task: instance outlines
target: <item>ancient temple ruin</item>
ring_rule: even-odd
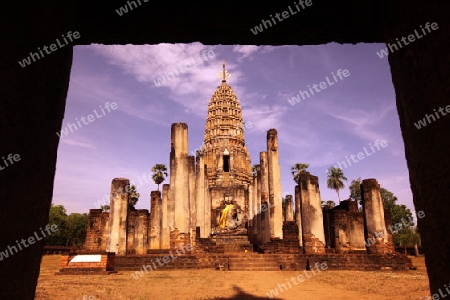
[[[203,144],[194,157],[188,154],[188,125],[184,123],[173,123],[171,129],[170,184],[163,184],[162,192],[152,191],[150,197],[150,210],[130,208],[128,204],[129,179],[117,178],[112,180],[110,212],[103,212],[99,209],[90,209],[85,250],[115,252],[118,260],[122,256],[135,256],[144,261],[148,255],[155,255],[178,249],[183,245],[190,245],[185,255],[198,259],[204,255],[213,255],[219,262],[228,253],[251,253],[295,256],[278,256],[274,269],[304,268],[311,259],[310,255],[336,263],[336,268],[343,268],[352,261],[347,258],[340,262],[342,254],[369,255],[394,255],[392,236],[385,230],[390,223],[389,214],[385,215],[378,182],[374,179],[364,179],[361,186],[363,210],[359,212],[356,201],[346,200],[333,209],[322,208],[318,177],[306,172],[300,174],[294,198],[287,196],[283,218],[277,129],[267,130],[266,149],[260,152],[259,162],[253,170],[250,155],[245,143],[244,124],[240,102],[227,81],[228,75],[224,63],[221,77],[222,81],[213,94],[208,104]],[[398,269],[406,268],[409,263],[408,258],[386,261],[386,265],[396,263]],[[378,268],[383,260],[373,258],[364,264],[363,269]],[[195,266],[211,266],[212,261],[207,259],[201,264],[198,260]],[[354,261],[362,260],[360,256],[353,256]]]

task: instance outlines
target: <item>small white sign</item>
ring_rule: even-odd
[[[100,254],[98,255],[78,255],[71,259],[70,263],[81,262],[101,262],[101,256]]]

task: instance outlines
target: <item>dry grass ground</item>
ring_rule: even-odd
[[[279,284],[286,284],[286,280],[304,273],[299,271],[269,271],[265,272],[196,270],[158,271],[151,272],[136,280],[131,275],[135,272],[120,272],[116,275],[98,276],[71,275],[59,276],[53,274],[58,271],[60,255],[42,257],[41,271],[37,288],[36,299],[62,299],[66,300],[79,299],[87,300],[100,299],[155,299],[159,300],[172,299],[269,299],[268,292]],[[398,272],[381,271],[377,272],[342,271],[323,271],[312,277],[296,285],[291,282],[291,287],[278,294],[272,299],[334,299],[375,299],[379,300],[394,299],[419,299],[429,294],[428,282],[423,257],[411,259],[418,268],[416,271]]]

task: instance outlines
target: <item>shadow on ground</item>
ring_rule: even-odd
[[[237,286],[233,286],[233,290],[237,293],[234,296],[230,297],[218,297],[212,298],[210,299],[219,300],[255,300],[266,299],[269,297],[264,297],[254,296],[243,291],[241,288]],[[283,300],[280,298],[272,298],[270,299],[279,300]]]

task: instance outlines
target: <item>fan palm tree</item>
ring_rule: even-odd
[[[300,173],[305,172],[306,172],[306,170],[309,166],[309,164],[300,163],[296,163],[295,165],[291,167],[291,173],[293,176],[293,180],[299,185]]]
[[[340,199],[339,191],[345,187],[344,182],[343,184],[342,180],[347,180],[347,179],[344,175],[342,170],[339,168],[335,167],[331,167],[328,169],[327,176],[327,187],[336,191],[338,195],[339,203],[341,202]]]
[[[156,164],[152,167],[151,171],[153,172],[152,178],[154,181],[158,186],[158,192],[159,190],[159,186],[165,179],[168,175],[167,171],[167,167],[163,164]]]

